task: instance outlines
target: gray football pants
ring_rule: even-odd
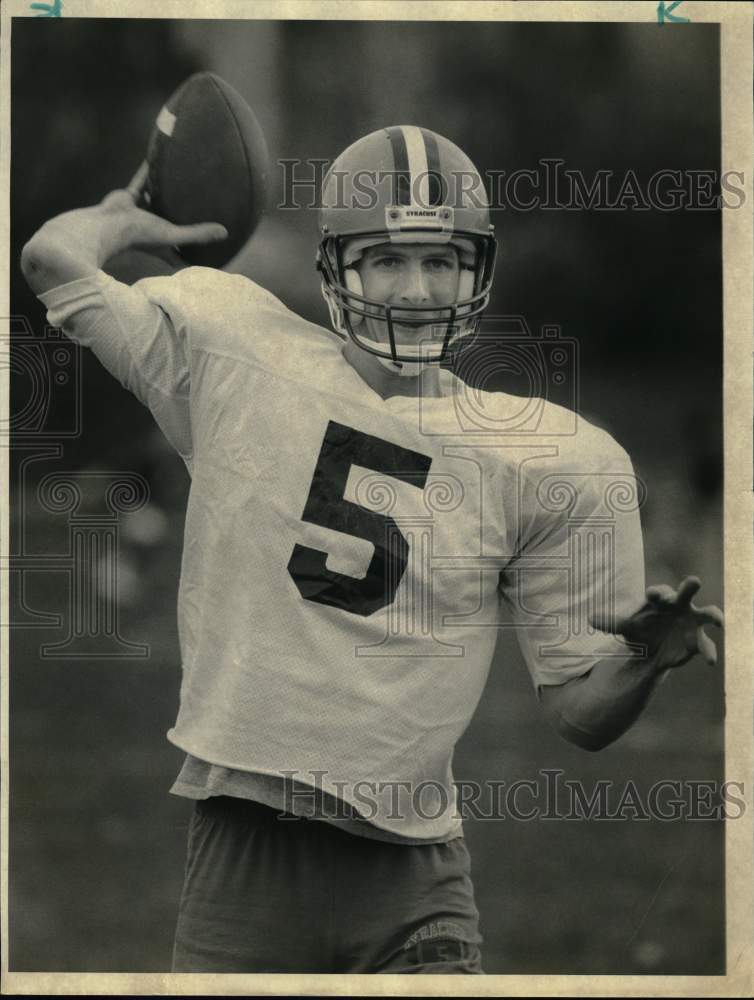
[[[187,865],[176,933],[173,968],[175,972],[390,973],[461,974],[482,972],[477,910],[474,902],[468,853],[463,836],[444,844],[400,845],[355,836],[325,822],[305,819],[280,819],[278,811],[252,801],[220,796],[196,803],[189,831]]]

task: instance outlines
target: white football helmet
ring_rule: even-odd
[[[475,331],[489,301],[497,245],[483,181],[470,159],[451,141],[427,129],[406,125],[385,128],[366,136],[347,148],[333,163],[323,183],[317,265],[322,277],[322,292],[328,304],[333,327],[398,374],[415,374],[427,364],[445,361],[452,343],[460,336]],[[400,305],[400,325],[431,329],[431,336],[414,345],[397,345],[394,330],[394,306],[365,297],[357,265],[366,247],[389,242],[415,244],[439,243],[452,245],[458,252],[460,275],[456,301],[448,306]],[[374,341],[360,328],[367,317],[378,320],[385,331],[385,341]]]

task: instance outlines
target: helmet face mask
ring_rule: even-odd
[[[481,177],[463,152],[443,137],[413,126],[399,126],[376,132],[352,145],[334,162],[323,184],[323,207],[320,213],[321,240],[316,260],[334,328],[393,370],[402,368],[413,374],[417,367],[446,360],[454,340],[475,330],[489,301],[496,253],[496,242],[487,204],[478,200]],[[438,245],[453,246],[459,258],[459,282],[454,301],[448,304],[415,305],[381,301],[365,295],[356,262],[366,247],[387,244]],[[383,183],[373,191],[371,201],[364,205],[363,175],[380,178]],[[396,326],[422,333],[411,345],[397,342]],[[436,203],[430,206],[420,199],[434,188]],[[461,189],[455,204],[451,199],[454,183],[461,179]],[[338,205],[330,206],[327,200],[338,184]],[[381,169],[376,171],[365,166],[376,163]],[[379,339],[374,337],[375,327],[383,332]],[[422,160],[421,147],[431,152]],[[386,186],[384,179],[400,182]],[[349,188],[355,196],[348,202]],[[426,168],[417,175],[416,166]],[[405,146],[413,152],[407,157]]]
[[[384,232],[363,232],[346,236],[324,237],[320,247],[319,258],[326,298],[336,307],[331,312],[338,331],[348,335],[363,349],[379,357],[405,362],[440,362],[446,359],[450,346],[458,337],[474,330],[488,303],[495,258],[495,247],[473,233],[459,232],[454,234],[475,244],[479,264],[474,267],[460,265],[459,290],[465,285],[469,294],[462,294],[450,305],[417,305],[384,302],[365,296],[355,264],[345,265],[347,244],[353,239],[368,240],[372,244],[389,242]],[[431,330],[431,335],[410,346],[397,344],[395,325],[418,330]],[[382,325],[385,332],[386,347],[360,331],[365,320],[372,320]],[[406,231],[404,235],[412,235],[414,244],[425,245],[426,231]]]

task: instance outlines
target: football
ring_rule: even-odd
[[[262,129],[247,102],[232,86],[215,74],[204,71],[191,76],[171,95],[158,114],[150,136],[146,158],[149,173],[138,204],[176,224],[216,222],[226,226],[228,239],[213,244],[185,246],[177,252],[186,264],[220,268],[227,264],[246,243],[254,231],[264,210],[269,170],[267,147]]]

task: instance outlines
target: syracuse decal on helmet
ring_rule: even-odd
[[[322,277],[322,292],[328,304],[333,327],[370,353],[394,363],[439,362],[446,358],[451,344],[461,335],[475,331],[489,300],[497,249],[483,180],[467,155],[451,141],[425,128],[403,125],[378,130],[352,144],[333,163],[324,180],[320,213],[320,243],[316,261]],[[394,329],[396,306],[365,297],[357,265],[365,248],[384,243],[424,244],[431,243],[449,244],[457,250],[460,272],[456,301],[446,306],[400,305],[400,326],[424,327],[421,343],[397,346]],[[360,328],[367,317],[382,323],[386,340],[372,340]]]

